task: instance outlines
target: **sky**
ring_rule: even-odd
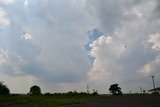
[[[156,87],[160,87],[160,8],[160,0],[80,0],[0,0],[0,80],[10,89],[11,93],[28,93],[31,86],[36,85],[40,86],[43,93],[48,92],[52,93],[74,91],[83,92],[87,92],[87,84],[91,93],[93,89],[101,93],[105,94],[109,93],[108,89],[111,84],[118,83],[122,90],[122,92],[128,93],[130,91],[134,93],[140,92],[140,87],[146,91],[153,88],[151,75],[155,76],[155,83]]]

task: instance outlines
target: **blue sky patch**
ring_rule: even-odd
[[[88,36],[89,40],[87,44],[83,46],[85,47],[85,48],[88,52],[91,51],[92,48],[89,46],[91,44],[101,36],[103,35],[103,32],[102,32],[96,28],[94,28],[94,29],[89,31]],[[90,62],[93,63],[95,59],[95,58],[90,55],[88,55]]]

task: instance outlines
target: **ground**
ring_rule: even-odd
[[[41,96],[1,96],[0,99],[0,107],[160,107],[160,95],[146,95],[135,94],[131,95],[113,96],[104,95],[102,96],[75,96],[77,95],[71,96],[43,96],[45,95]]]

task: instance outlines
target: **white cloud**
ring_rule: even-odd
[[[23,93],[28,93],[31,86],[35,85],[35,84],[40,86],[42,85],[36,82],[37,80],[38,79],[32,76],[33,75],[28,75],[20,77],[18,77],[12,76],[12,77],[7,75],[0,72],[0,77],[2,82],[3,81],[5,85],[8,85],[6,86],[10,89],[11,93],[21,93],[25,94]]]
[[[159,31],[160,24],[159,22],[160,16],[159,11],[158,13],[160,4],[158,0],[143,2],[145,1],[136,1],[132,0],[130,1],[124,0],[123,2],[120,0],[116,1],[104,0],[90,0],[85,2],[89,5],[88,10],[98,23],[96,23],[99,29],[103,31],[105,35],[112,35],[108,37],[103,36],[93,42],[90,46],[93,48],[90,53],[95,59],[93,65],[89,74],[90,79],[94,80],[98,80],[98,82],[106,81],[106,84],[109,84],[117,82],[124,85],[125,89],[126,87],[131,86],[128,84],[138,85],[146,76],[156,74],[154,75],[159,75],[159,52],[154,49],[159,50],[159,34],[155,33]],[[145,87],[149,89],[149,82],[145,79]],[[96,79],[98,78],[102,78],[104,79]],[[149,44],[151,44],[151,48]]]
[[[25,0],[24,3],[25,6],[28,6],[28,0]]]
[[[114,56],[114,58],[118,57],[124,52],[125,48],[123,43],[121,43],[118,41],[113,40],[113,38],[109,36],[107,37],[106,38],[103,34],[102,36],[97,39],[99,40],[94,41],[93,44],[90,44],[90,47],[94,49],[91,50],[91,54],[92,56],[98,58],[96,57],[98,52],[99,54],[101,51],[105,51],[106,50],[111,52],[109,53],[105,53],[108,54],[110,56]],[[102,49],[99,49],[100,48]]]
[[[156,59],[148,63],[142,67],[139,71],[139,73],[143,76],[149,76],[158,74],[159,72],[160,66],[159,68],[160,62],[160,57],[158,56],[157,55]]]
[[[8,4],[13,2],[15,0],[0,0],[0,3]]]
[[[160,48],[160,34],[158,33],[154,34],[151,34],[149,37],[149,38],[148,42],[152,44],[153,44],[152,49],[159,50]]]
[[[102,35],[102,36],[97,39],[97,40],[92,43],[94,44],[90,44],[90,45],[92,49],[90,53],[91,56],[97,59],[94,60],[94,61],[92,69],[89,73],[89,76],[91,80],[97,80],[101,79],[104,80],[104,79],[109,77],[107,76],[113,76],[111,75],[110,74],[117,71],[114,70],[119,70],[120,66],[118,67],[117,63],[118,59],[124,55],[125,53],[126,48],[124,47],[123,43],[121,43],[118,41],[117,41],[113,38],[109,36],[105,37],[107,36]],[[117,67],[116,68],[112,68],[112,66],[116,66],[117,64]]]
[[[5,10],[2,8],[0,8],[0,28],[5,28],[5,27],[10,25],[10,21],[7,19]]]
[[[45,1],[41,1],[30,1],[30,8],[25,8],[23,4],[25,1],[15,1],[14,5],[9,5],[7,8],[7,13],[9,17],[11,24],[7,30],[4,30],[4,32],[0,38],[7,42],[5,42],[6,49],[8,50],[9,59],[4,63],[0,66],[1,72],[10,76],[18,77],[22,77],[28,75],[30,75],[38,79],[36,80],[47,85],[51,83],[56,84],[60,83],[69,84],[72,82],[78,83],[82,81],[87,81],[87,74],[90,68],[90,64],[84,45],[87,40],[86,33],[91,26],[92,20],[88,13],[84,10],[83,5],[77,2],[73,3],[71,0],[65,1]],[[25,30],[30,32],[24,34]]]
[[[150,75],[153,71],[153,69],[152,64],[147,64],[143,66],[142,69],[139,70],[139,73],[144,76],[146,76]]]
[[[8,57],[6,50],[1,46],[0,47],[0,65],[6,62]]]
[[[152,46],[150,47],[154,50],[157,50],[158,52],[158,53],[154,60],[149,62],[143,66],[141,68],[139,71],[140,74],[144,76],[149,76],[150,75],[157,74],[160,68],[159,64],[160,66],[160,55],[159,51],[160,47],[160,34],[159,33],[156,33],[154,34],[149,35],[148,39],[149,38],[147,42],[150,43],[148,44]]]
[[[32,36],[29,34],[27,33],[25,34],[19,37],[21,37],[21,38],[26,40],[31,39],[32,39]]]

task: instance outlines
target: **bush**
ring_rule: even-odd
[[[95,96],[99,95],[98,92],[93,92],[92,95]]]
[[[154,92],[150,94],[158,95],[160,93],[158,92]]]

